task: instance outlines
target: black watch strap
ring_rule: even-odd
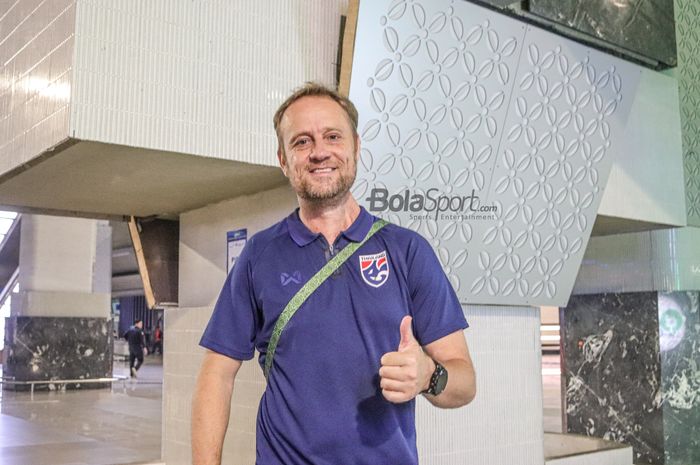
[[[436,396],[443,392],[447,384],[448,373],[444,366],[434,360],[435,365],[435,369],[431,377],[430,383],[428,389],[423,392],[431,395]]]

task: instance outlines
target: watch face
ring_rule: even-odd
[[[448,374],[446,370],[442,367],[441,366],[442,369],[438,375],[435,385],[434,392],[435,390],[435,395],[439,394],[445,389],[447,382],[448,378]]]

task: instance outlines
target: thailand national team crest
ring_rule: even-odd
[[[380,253],[371,255],[361,255],[359,258],[360,262],[361,274],[364,281],[371,286],[377,288],[383,285],[387,280],[389,276],[389,270],[388,259],[386,251]]]

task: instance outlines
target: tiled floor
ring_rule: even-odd
[[[158,462],[161,454],[162,359],[151,355],[141,370],[137,379],[114,383],[112,389],[57,392],[36,391],[34,395],[9,391],[0,391],[0,465],[103,465]],[[559,363],[559,354],[544,354],[543,358],[544,428],[546,432],[562,432]],[[115,361],[115,375],[128,375],[128,365]]]
[[[162,359],[158,356],[149,356],[135,379],[114,383],[112,389],[76,390],[61,392],[36,391],[33,396],[27,392],[2,391],[0,395],[0,465],[104,465],[151,462],[158,462],[161,454]],[[122,362],[115,362],[114,374],[128,376],[128,365]]]

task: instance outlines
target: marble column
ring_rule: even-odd
[[[698,309],[699,292],[651,292],[639,292],[579,295],[572,297],[567,307],[561,311],[563,386],[567,431],[614,440],[632,445],[636,463],[692,465],[700,463],[700,317]]]
[[[12,297],[11,314],[6,323],[3,376],[20,381],[104,378],[111,376],[113,336],[110,308],[111,296],[111,228],[106,221],[32,215],[23,215],[22,220],[19,272],[19,293]],[[106,387],[110,384],[70,384],[69,388]],[[21,385],[3,384],[6,389],[21,389]],[[61,383],[36,387],[63,388]]]
[[[663,420],[665,464],[700,465],[700,292],[694,292],[681,292],[659,293],[659,331],[661,362],[661,402],[663,410]]]

